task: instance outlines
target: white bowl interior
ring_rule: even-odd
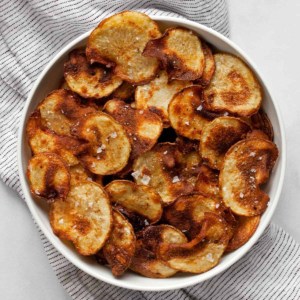
[[[20,125],[18,150],[20,179],[27,202],[32,214],[47,237],[60,252],[69,260],[79,268],[98,279],[119,286],[132,289],[153,291],[175,289],[184,287],[204,281],[222,272],[239,259],[248,251],[261,235],[268,224],[275,209],[280,194],[283,181],[285,166],[285,145],[283,128],[278,109],[260,76],[257,69],[243,51],[223,36],[212,30],[193,22],[181,19],[157,17],[154,17],[162,27],[179,26],[184,26],[193,30],[198,33],[201,37],[216,47],[218,50],[228,52],[239,56],[252,67],[258,78],[262,86],[264,94],[263,106],[265,110],[270,118],[274,128],[274,140],[278,147],[280,152],[280,157],[274,169],[271,177],[265,188],[271,198],[268,208],[262,217],[261,222],[256,232],[249,241],[244,246],[233,252],[224,256],[219,264],[211,270],[205,273],[197,275],[187,274],[179,274],[171,278],[163,279],[152,279],[141,276],[131,272],[127,272],[122,278],[118,279],[112,276],[110,269],[99,265],[92,259],[83,257],[78,254],[69,243],[62,242],[59,238],[54,235],[50,226],[47,211],[43,205],[34,200],[30,193],[25,174],[28,161],[31,155],[25,136],[25,125],[30,114],[35,108],[38,103],[50,92],[54,89],[58,88],[63,77],[63,64],[66,60],[68,54],[71,49],[84,45],[89,33],[84,34],[68,45],[54,57],[40,76],[32,90],[26,103]]]

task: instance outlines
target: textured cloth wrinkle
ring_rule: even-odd
[[[0,4],[0,59],[1,63],[0,74],[0,177],[8,186],[17,191],[20,198],[24,199],[19,180],[17,166],[17,153],[16,149],[19,121],[26,98],[33,84],[40,73],[54,55],[63,47],[79,35],[93,28],[103,19],[117,12],[124,10],[138,10],[152,16],[168,16],[184,18],[203,24],[218,31],[228,37],[229,33],[228,14],[225,0],[126,0],[76,0],[72,1],[64,0],[57,1],[53,0],[2,0]],[[165,300],[169,299],[190,300],[196,299],[207,300],[220,299],[224,300],[239,299],[300,299],[300,246],[286,232],[272,223],[249,253],[223,273],[205,282],[183,289],[161,292],[143,292],[119,288],[95,279],[74,266],[57,251],[39,229],[41,240],[50,263],[59,281],[73,299],[95,299],[110,300],[128,299]]]

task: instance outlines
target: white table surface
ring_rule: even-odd
[[[299,197],[300,185],[300,99],[300,41],[299,37],[300,19],[300,0],[249,0],[245,1],[237,0],[229,0],[229,5],[231,29],[231,38],[247,52],[260,68],[263,76],[280,106],[285,124],[288,147],[288,158],[287,173],[280,202],[273,220],[291,234],[300,243],[300,201]],[[37,231],[26,206],[19,198],[0,181],[0,235],[1,239],[0,250],[0,300],[35,300],[70,299],[65,290],[61,287],[52,270],[45,254]]]

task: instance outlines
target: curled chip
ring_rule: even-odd
[[[229,252],[235,250],[239,248],[247,242],[252,236],[255,232],[259,224],[260,220],[260,216],[245,217],[243,216],[237,216],[237,223],[235,226],[234,230],[233,235],[228,244],[225,252]]]
[[[68,90],[60,89],[52,92],[40,103],[37,109],[40,111],[42,125],[46,127],[56,133],[62,135],[71,136],[70,128],[77,119],[88,114],[96,111],[96,108],[93,106],[84,105],[81,100],[76,94]]]
[[[125,101],[129,99],[133,96],[135,91],[135,87],[127,82],[124,81],[111,95],[112,98],[117,98]]]
[[[211,50],[206,43],[202,41],[202,48],[204,55],[205,61],[205,65],[202,76],[194,82],[198,85],[199,85],[204,88],[208,86],[214,74],[215,70],[215,64],[214,57]]]
[[[158,225],[154,226],[150,226],[141,232],[139,234],[136,245],[136,251],[130,266],[130,269],[134,271],[147,277],[154,278],[166,278],[173,275],[178,272],[172,268],[168,267],[164,262],[157,257],[157,250],[158,246],[162,243],[170,243],[174,244],[187,242],[187,240],[183,233],[174,227],[169,225]]]
[[[204,91],[205,106],[209,110],[219,112],[226,112],[235,114],[244,117],[253,115],[259,110],[262,100],[262,94],[260,85],[249,67],[239,58],[230,54],[219,53],[214,55],[216,66],[215,73],[209,86]]]
[[[219,172],[215,170],[214,170],[209,167],[205,165],[201,165],[195,185],[194,192],[198,193],[197,192],[210,197],[215,197],[219,195]]]
[[[75,92],[81,96],[85,98],[94,98],[98,99],[109,95],[117,88],[122,84],[122,80],[118,77],[112,74],[111,71],[106,69],[102,66],[94,64],[95,65],[90,65],[87,60],[85,52],[85,49],[74,49],[69,55],[69,59],[64,65],[64,76],[67,83],[71,90]]]
[[[204,111],[202,104],[203,97],[202,88],[198,86],[190,86],[177,93],[173,98],[170,103],[168,108],[168,112],[171,125],[175,130],[179,134],[190,139],[195,140],[199,140],[201,136],[202,129],[211,119]]]
[[[145,217],[150,223],[154,223],[160,220],[163,211],[161,198],[157,192],[153,188],[146,186],[142,185],[138,185],[130,181],[124,180],[115,180],[108,184],[105,188],[106,191],[110,197],[111,202],[116,205],[120,205],[129,211],[136,213]]]
[[[197,35],[190,30],[183,28],[170,28],[165,31],[164,35],[160,38],[155,39],[148,42],[144,50],[143,54],[150,57],[155,57],[160,59],[165,69],[168,71],[170,79],[189,80],[194,80],[200,78],[203,72],[205,64],[205,59],[200,40]]]
[[[58,200],[51,204],[49,215],[51,227],[56,235],[61,238],[73,242],[78,252],[83,255],[92,255],[98,252],[102,247],[108,238],[111,230],[112,220],[111,208],[108,197],[100,185],[89,181],[83,181],[75,186],[72,186],[66,199],[62,200]]]
[[[132,150],[131,155],[131,159],[135,159],[137,157],[141,154],[149,150],[154,146],[158,139],[161,133],[163,127],[161,119],[154,113],[147,110],[138,110],[134,109],[128,104],[120,100],[114,99],[107,102],[104,107],[104,110],[114,118],[118,122],[122,125],[127,133],[128,137],[130,141]]]
[[[57,155],[53,153],[41,153],[32,157],[29,162],[27,170],[27,176],[29,180],[31,193],[39,197],[47,199],[51,201],[58,199],[64,199],[67,197],[70,187],[70,174],[68,169],[66,165],[62,159]]]
[[[145,110],[148,109],[153,112],[159,115],[163,121],[165,127],[169,126],[168,107],[171,100],[176,93],[180,91],[184,88],[192,84],[192,82],[190,81],[169,80],[166,71],[160,71],[156,78],[149,83],[141,86],[137,86],[135,93],[135,100],[136,108]]]
[[[96,112],[80,119],[76,125],[72,129],[72,133],[77,136],[89,142],[89,154],[84,154],[79,158],[83,163],[92,173],[100,175],[106,175],[113,174],[123,169],[126,165],[130,155],[131,149],[130,142],[123,127],[110,116],[101,112]]]
[[[193,193],[195,194],[184,195],[180,197],[173,203],[169,206],[165,208],[164,213],[164,219],[170,224],[174,226],[183,232],[187,234],[188,237],[192,239],[196,237],[199,233],[206,213],[214,213],[220,215],[222,211],[221,208],[221,203],[218,197],[210,197],[199,194]]]
[[[239,142],[232,146],[226,154],[224,160],[223,165],[220,171],[220,176],[219,180],[222,198],[226,206],[230,208],[235,214],[245,216],[253,216],[258,215],[264,212],[267,206],[269,200],[269,196],[265,192],[260,189],[260,185],[266,182],[278,156],[278,150],[275,144],[268,140],[256,139],[247,139]]]
[[[112,212],[113,219],[112,230],[109,238],[105,244],[103,248],[103,253],[104,257],[110,265],[112,272],[114,276],[119,276],[123,274],[129,266],[131,262],[135,252],[135,248],[136,238],[132,226],[122,214],[114,210]]]
[[[149,185],[157,191],[161,197],[164,204],[171,204],[175,199],[181,195],[190,193],[193,189],[193,186],[182,173],[183,166],[180,162],[183,154],[179,151],[176,144],[166,143],[158,144],[151,150],[138,157],[134,162],[132,175],[138,184]]]
[[[200,153],[203,159],[211,168],[220,170],[222,165],[225,154],[231,146],[240,140],[245,138],[247,134],[251,129],[249,125],[237,118],[231,117],[219,117],[204,126],[200,140]]]
[[[69,166],[77,165],[79,162],[76,156],[85,151],[87,147],[87,144],[73,137],[57,135],[48,129],[43,127],[41,123],[40,113],[36,110],[30,117],[27,123],[27,127],[26,128],[29,144],[33,154],[36,154],[46,152],[52,152],[60,155]]]
[[[121,78],[133,84],[142,84],[151,80],[156,74],[160,65],[156,58],[145,57],[142,53],[147,42],[151,39],[159,37],[161,34],[156,23],[146,15],[138,12],[126,11],[114,15],[102,21],[92,32],[89,37],[86,51],[88,60],[92,62],[98,62],[114,68],[114,73]]]
[[[272,124],[268,116],[264,111],[263,109],[260,109],[257,113],[251,116],[251,125],[252,125],[254,129],[259,130],[265,133],[270,140],[273,141],[274,137],[274,133],[273,129]]]
[[[164,242],[159,244],[158,251],[158,257],[164,261],[169,267],[176,269],[179,271],[194,273],[202,273],[207,271],[217,265],[228,243],[229,237],[227,233],[228,228],[225,221],[218,216],[212,213],[206,213],[201,230],[197,237],[186,243],[168,243]]]
[[[69,169],[71,177],[71,185],[74,186],[83,181],[89,180],[87,181],[92,181],[94,176],[91,172],[86,169],[79,163],[79,164],[70,167]]]

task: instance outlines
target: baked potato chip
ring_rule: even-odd
[[[247,139],[239,142],[232,146],[226,154],[224,160],[223,165],[220,171],[220,176],[219,181],[222,198],[226,206],[230,208],[235,214],[243,216],[253,216],[258,215],[264,212],[267,206],[269,200],[269,196],[265,192],[260,189],[260,185],[264,183],[268,180],[271,171],[278,157],[278,150],[275,144],[268,140],[256,139]]]
[[[113,67],[115,75],[133,84],[142,84],[147,82],[154,78],[159,68],[159,63],[156,58],[146,57],[142,53],[147,42],[151,39],[160,37],[161,35],[157,24],[145,14],[131,11],[125,11],[114,15],[104,20],[93,30],[88,39],[86,52],[88,60],[92,63],[97,62],[101,63],[109,67]]]
[[[210,197],[199,194],[194,193],[194,194],[185,195],[178,197],[176,201],[169,206],[164,209],[164,219],[168,223],[172,225],[177,228],[183,232],[191,239],[195,238],[199,234],[203,221],[205,217],[205,213],[214,213],[220,215],[222,212],[221,207],[221,203],[218,197]]]
[[[174,275],[177,271],[169,267],[162,261],[157,257],[157,249],[160,243],[170,243],[174,244],[179,243],[185,243],[187,240],[185,236],[179,230],[172,226],[168,225],[157,225],[147,227],[146,229],[139,233],[138,239],[136,245],[136,250],[130,266],[130,269],[144,276],[152,278],[166,278]]]
[[[131,150],[130,142],[123,127],[110,116],[102,112],[97,112],[82,118],[78,121],[72,129],[72,133],[76,136],[89,142],[89,153],[81,155],[80,159],[82,162],[92,173],[100,175],[106,175],[113,174],[123,169],[127,165]]]
[[[219,117],[210,122],[204,126],[202,132],[200,140],[200,153],[203,159],[211,168],[219,170],[221,168],[225,154],[231,146],[240,140],[244,139],[249,131],[251,130],[251,127],[246,123],[237,118],[231,117]]]
[[[71,185],[74,186],[75,186],[83,181],[92,181],[94,176],[91,172],[86,169],[79,163],[80,164],[78,164],[69,168],[71,179]]]
[[[168,109],[169,118],[171,125],[175,130],[179,134],[190,139],[195,140],[199,140],[201,136],[202,129],[211,119],[204,111],[202,104],[203,97],[202,88],[199,86],[191,86],[185,88],[181,91],[176,94],[173,98],[169,104]]]
[[[30,189],[32,194],[39,197],[44,198],[50,201],[53,201],[57,199],[64,199],[67,197],[70,187],[70,174],[68,168],[64,162],[61,157],[56,154],[52,153],[39,153],[31,158],[28,165],[27,172],[27,176],[29,180]]]
[[[125,209],[143,216],[152,224],[160,220],[163,211],[161,198],[157,192],[153,188],[143,185],[138,185],[133,182],[126,180],[114,180],[105,187],[105,189],[109,196],[112,203],[123,206]]]
[[[190,81],[168,80],[168,75],[166,71],[160,71],[157,76],[157,77],[147,84],[137,87],[135,91],[135,104],[137,109],[141,109],[145,110],[148,109],[153,112],[159,115],[163,121],[165,127],[169,127],[168,106],[171,100],[176,93],[180,91],[184,88],[192,84],[192,82]]]
[[[209,197],[217,197],[219,194],[219,172],[215,170],[214,170],[209,167],[205,165],[201,165],[199,171],[199,173],[197,179],[195,183],[194,192],[199,193],[200,193]]]
[[[168,72],[170,79],[187,80],[194,80],[201,77],[204,69],[205,63],[204,53],[203,52],[201,42],[197,35],[189,29],[176,27],[178,28],[171,28],[167,29],[162,37],[148,41],[143,53],[145,56],[154,57],[160,59],[164,67]]]
[[[53,231],[59,238],[71,241],[77,250],[81,255],[92,255],[97,253],[104,245],[110,234],[112,222],[112,213],[109,198],[100,185],[89,181],[83,181],[75,186],[72,186],[66,199],[62,200],[58,200],[51,204],[49,215],[51,227],[52,227]]]
[[[39,104],[37,108],[40,112],[42,125],[46,127],[56,133],[62,135],[71,136],[70,128],[77,119],[88,114],[96,111],[96,107],[84,105],[81,100],[76,94],[69,90],[60,89],[52,92]]]
[[[94,64],[90,65],[87,60],[85,52],[85,49],[74,49],[69,55],[69,59],[64,65],[64,76],[67,83],[71,90],[75,92],[81,96],[85,98],[93,98],[97,99],[105,97],[111,94],[115,90],[122,84],[122,79],[112,74],[110,70],[104,68],[103,66]]]
[[[156,143],[162,131],[163,127],[161,119],[154,113],[147,110],[139,110],[131,108],[131,106],[120,100],[114,99],[107,102],[104,107],[104,111],[110,115],[118,122],[123,126],[125,130],[130,141],[132,150],[131,153],[131,159],[135,159],[137,157],[141,154],[151,149]]]
[[[164,242],[160,243],[157,251],[158,253],[158,257],[170,267],[178,270],[179,271],[194,273],[202,273],[207,271],[217,265],[226,248],[228,241],[227,227],[226,222],[217,215],[208,212],[205,217],[201,231],[197,237],[191,241],[186,243],[168,243]]]
[[[136,239],[135,234],[131,225],[123,215],[117,211],[113,209],[112,214],[113,219],[112,230],[110,236],[103,248],[103,253],[104,257],[110,265],[112,272],[114,276],[119,276],[123,274],[129,266],[134,255],[135,251],[135,247]]]
[[[226,112],[246,117],[255,114],[260,108],[262,100],[262,94],[260,86],[252,71],[241,59],[233,55],[224,53],[219,53],[214,55],[216,66],[214,75],[210,84],[204,91],[205,107],[209,110],[219,112]]]
[[[272,124],[268,116],[264,111],[263,109],[260,109],[257,113],[251,116],[251,124],[254,129],[259,130],[265,133],[270,140],[273,141],[274,137],[274,133],[273,129]]]
[[[204,54],[205,62],[205,66],[201,77],[195,81],[196,84],[202,86],[200,87],[206,88],[209,84],[214,74],[215,70],[215,64],[214,57],[211,50],[208,45],[204,42],[202,40],[202,50]]]
[[[182,172],[183,166],[179,163],[182,159],[182,154],[178,149],[176,144],[168,143],[162,143],[156,145],[153,149],[141,155],[134,161],[133,168],[134,173],[130,174],[134,177],[136,183],[146,185],[148,185],[156,190],[161,197],[164,204],[167,205],[173,202],[178,197],[181,195],[190,193],[193,189],[193,185],[189,182],[185,176],[182,176]]]
[[[52,152],[60,155],[69,166],[77,165],[79,162],[76,156],[83,152],[87,149],[87,144],[73,137],[65,136],[58,135],[52,132],[48,129],[43,127],[41,123],[40,113],[36,110],[29,118],[26,129],[29,145],[33,153],[36,154],[46,152]]]
[[[229,252],[235,250],[239,248],[247,242],[252,236],[255,232],[259,224],[260,220],[260,216],[256,216],[248,217],[238,216],[237,219],[237,223],[235,227],[233,235],[228,244],[225,252]]]
[[[118,99],[126,101],[127,100],[134,96],[135,88],[134,86],[125,81],[111,94],[112,99],[113,98],[118,98]]]

